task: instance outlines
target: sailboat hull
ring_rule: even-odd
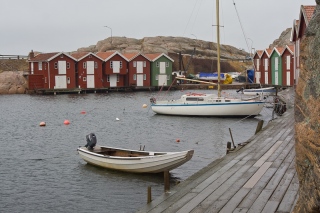
[[[154,112],[158,114],[170,115],[191,116],[204,116],[227,117],[244,117],[249,116],[253,117],[259,114],[264,106],[264,102],[247,102],[245,103],[230,103],[208,104],[160,104],[162,103],[152,105],[151,107]]]

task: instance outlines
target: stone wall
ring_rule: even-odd
[[[28,84],[27,79],[23,76],[24,72],[22,71],[2,71],[4,72],[0,72],[0,94],[22,94],[26,93],[28,86]]]
[[[295,108],[295,133],[296,167],[299,179],[299,199],[295,207],[294,212],[306,212],[311,213],[320,212],[320,129],[320,59],[320,0],[317,0],[317,6],[316,11],[308,26],[305,39],[301,42],[301,69],[298,84],[296,89]]]

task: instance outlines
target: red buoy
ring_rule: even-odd
[[[176,142],[180,142],[180,139],[176,139]]]
[[[46,123],[44,122],[40,122],[39,126],[46,126]]]
[[[70,123],[70,121],[69,120],[65,120],[64,123],[65,125],[69,125]]]
[[[81,111],[81,114],[86,114],[86,111]]]

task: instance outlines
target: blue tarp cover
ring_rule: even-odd
[[[206,73],[200,72],[199,75],[200,79],[201,77],[212,78],[218,78],[218,74],[216,73]],[[220,73],[220,78],[224,78],[225,77],[225,73]]]

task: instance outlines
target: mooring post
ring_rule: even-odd
[[[256,135],[260,130],[261,132],[261,130],[263,126],[264,121],[262,120],[260,120],[257,125],[257,127],[255,133]]]
[[[152,186],[148,186],[147,197],[147,203],[150,203],[152,200],[151,187]]]
[[[230,127],[229,130],[232,142],[234,148],[236,148],[236,146],[235,146],[232,134]]]
[[[169,171],[164,171],[164,191],[166,192],[170,190],[170,176]]]

